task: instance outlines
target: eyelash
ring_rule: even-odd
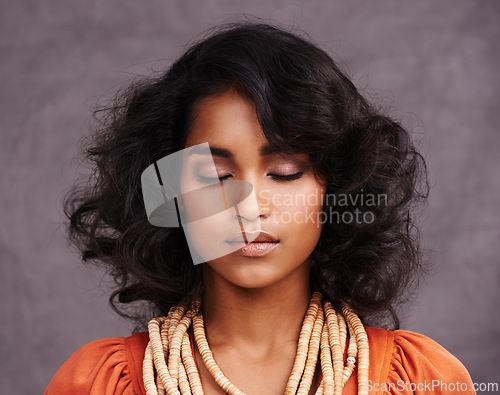
[[[286,182],[296,180],[300,178],[301,178],[304,173],[301,171],[296,173],[288,175],[281,175],[269,173],[268,175],[272,176],[273,179],[279,182]],[[197,176],[197,177],[200,182],[207,183],[214,183],[218,181],[222,181],[227,180],[230,176],[231,178],[231,174],[229,174],[224,176],[216,178],[208,177],[201,176],[201,175]]]

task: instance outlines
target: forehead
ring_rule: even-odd
[[[204,98],[195,103],[191,116],[186,145],[189,146],[208,141],[223,143],[222,142],[230,143],[235,142],[261,143],[260,145],[266,142],[265,136],[259,123],[254,103],[233,91],[229,91],[224,93]]]
[[[288,157],[292,156],[307,161],[311,160],[309,155],[289,152],[274,145],[270,145],[264,134],[257,115],[255,104],[249,99],[230,89],[229,91],[204,98],[195,103],[192,113],[185,146],[189,147],[208,142],[211,148],[212,155],[233,159],[239,156],[241,160],[248,156],[258,156],[268,158]]]

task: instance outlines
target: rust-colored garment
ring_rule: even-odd
[[[473,394],[470,375],[460,361],[433,340],[423,335],[408,331],[400,330],[393,331],[377,328],[365,327],[369,339],[370,353],[369,389],[371,394],[444,394],[462,392]],[[145,332],[126,337],[107,338],[95,341],[83,346],[68,359],[57,372],[45,391],[45,395],[62,394],[88,394],[99,395],[122,394],[126,395],[145,394],[142,378],[142,362],[149,335]],[[346,384],[343,394],[357,394],[356,369]]]

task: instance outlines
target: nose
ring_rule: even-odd
[[[271,215],[270,199],[266,195],[266,191],[257,183],[253,179],[253,182],[248,179],[245,180],[251,183],[253,188],[253,198],[241,204],[236,207],[236,216],[238,220],[252,221],[262,220],[266,219]]]
[[[265,219],[269,217],[270,213],[266,210],[259,210],[259,213],[256,215],[251,215],[247,212],[242,212],[236,208],[236,216],[238,220],[244,220],[248,221],[253,222],[257,220],[257,218],[261,219]]]

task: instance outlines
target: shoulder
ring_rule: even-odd
[[[459,360],[437,342],[422,334],[404,330],[389,330],[378,328],[365,327],[368,337],[370,348],[370,379],[373,391],[376,384],[382,392],[387,394],[400,393],[430,393],[439,394],[454,393],[458,390],[469,391],[472,387],[472,381],[467,370]],[[463,388],[456,388],[457,384]]]
[[[53,377],[45,391],[45,395],[58,394],[124,394],[128,395],[145,393],[142,381],[142,361],[149,338],[147,333],[138,333],[128,337],[114,337],[97,340],[87,344],[78,349],[59,369]]]

